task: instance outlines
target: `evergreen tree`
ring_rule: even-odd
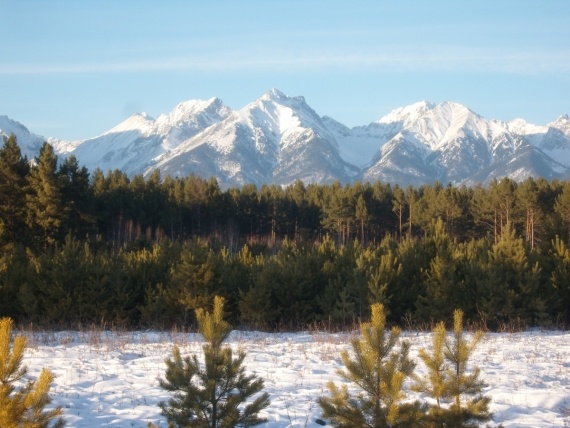
[[[105,236],[108,242],[118,247],[123,246],[128,237],[125,225],[128,221],[132,212],[133,198],[129,188],[130,181],[126,174],[118,170],[109,171],[106,176],[98,169],[93,172],[93,190],[95,214],[98,219],[99,232]]]
[[[336,235],[338,245],[346,244],[350,234],[351,225],[354,218],[354,203],[348,187],[343,189],[339,182],[334,182],[328,190],[323,211],[322,225],[332,233]]]
[[[29,267],[28,258],[25,249],[22,245],[17,245],[12,254],[5,254],[0,257],[0,317],[9,317],[17,321],[22,319],[24,312],[19,296],[22,285],[26,283],[27,278],[29,274]]]
[[[5,428],[46,428],[50,426],[57,428],[64,426],[64,421],[59,417],[63,414],[61,407],[46,411],[45,407],[50,404],[49,390],[54,377],[49,370],[43,369],[37,381],[30,380],[22,387],[16,389],[16,384],[23,381],[27,373],[27,368],[22,366],[23,355],[27,340],[21,336],[15,336],[12,346],[10,346],[11,338],[12,320],[8,318],[1,318],[0,323],[0,427]]]
[[[217,265],[219,265],[220,275],[220,283],[223,288],[221,290],[226,300],[226,311],[232,315],[228,320],[231,324],[239,321],[239,301],[241,293],[249,290],[252,284],[252,273],[256,267],[257,263],[261,262],[262,258],[254,257],[248,245],[244,245],[236,254],[231,255],[227,247],[222,248],[216,258]]]
[[[398,238],[401,242],[403,235],[403,223],[404,219],[405,199],[405,195],[402,189],[396,185],[393,190],[392,196],[393,194],[392,209],[395,214],[396,214],[398,222]]]
[[[0,151],[0,244],[5,245],[12,245],[17,242],[22,242],[22,239],[25,235],[25,209],[26,179],[29,172],[29,166],[26,158],[21,156],[21,152],[16,140],[16,137],[12,134],[9,138],[4,137],[4,144]]]
[[[448,185],[440,195],[439,199],[439,203],[444,209],[444,217],[447,231],[451,238],[465,236],[472,230],[471,219],[472,221],[472,216],[468,209],[468,193],[472,191],[464,187],[459,189],[450,185]]]
[[[186,324],[192,324],[194,320],[189,319],[196,309],[207,307],[212,301],[213,297],[221,291],[220,288],[219,273],[216,268],[215,257],[213,250],[208,248],[202,241],[197,239],[187,243],[180,256],[180,261],[172,266],[170,270],[170,292],[173,301],[177,302],[177,311],[180,315],[181,320]]]
[[[69,214],[67,224],[65,228],[75,233],[80,236],[95,222],[95,218],[92,214],[93,210],[92,204],[93,198],[89,181],[89,173],[86,167],[80,167],[75,156],[72,155],[66,159],[59,168],[58,174],[62,183],[62,200],[67,209]]]
[[[504,177],[499,183],[495,180],[490,183],[491,198],[498,212],[500,228],[499,232],[503,234],[505,227],[508,228],[516,223],[515,218],[515,206],[517,183],[508,177]]]
[[[525,241],[529,243],[533,249],[537,240],[537,223],[541,216],[539,200],[540,195],[537,183],[534,179],[529,177],[529,178],[520,184],[516,190],[516,197],[519,204],[524,211],[525,225]]]
[[[275,285],[273,279],[278,272],[277,266],[273,263],[266,263],[255,277],[252,285],[249,290],[240,292],[239,309],[241,321],[258,328],[271,326],[274,327],[278,324],[281,317],[281,309],[276,297]]]
[[[369,227],[370,233],[373,237],[373,242],[379,241],[387,235],[395,236],[395,217],[392,210],[392,200],[391,198],[392,190],[389,184],[383,184],[379,182],[375,182],[371,188],[371,196],[369,202],[368,211],[370,215]]]
[[[170,244],[167,239],[160,243],[152,245],[151,247],[134,250],[124,254],[123,278],[118,278],[113,287],[113,297],[116,308],[121,311],[126,320],[138,321],[138,317],[145,306],[149,304],[147,300],[149,291],[157,289],[163,285],[166,286],[169,282],[169,271],[172,266],[172,260],[177,260],[179,256],[178,249]],[[172,316],[177,315],[176,311],[172,307],[166,306],[163,310],[170,311]],[[175,322],[180,321],[176,318]]]
[[[498,242],[488,251],[488,260],[484,270],[484,275],[478,278],[479,282],[479,306],[481,311],[491,323],[511,322],[516,320],[528,325],[536,325],[537,321],[544,321],[543,313],[545,309],[544,293],[540,286],[540,268],[537,263],[531,264],[523,240],[517,236],[510,224],[506,224]]]
[[[556,198],[554,206],[554,211],[559,218],[565,230],[565,239],[570,243],[570,182],[565,182],[562,187],[562,191],[560,193]]]
[[[412,233],[413,227],[415,223],[416,207],[416,203],[419,197],[418,195],[418,191],[411,186],[407,186],[405,193],[405,197],[408,207],[408,238],[412,239]]]
[[[402,264],[400,264],[397,257],[390,248],[387,253],[380,255],[378,266],[372,270],[368,281],[369,297],[370,303],[381,303],[387,306],[391,300],[392,293],[394,289],[394,285],[397,281],[403,270]],[[391,314],[387,313],[385,314],[388,316]]]
[[[426,394],[436,402],[428,411],[428,426],[446,428],[478,428],[479,424],[490,420],[492,416],[488,408],[490,401],[489,397],[482,395],[482,390],[485,385],[479,378],[480,370],[476,368],[469,372],[468,363],[474,349],[484,336],[480,330],[476,332],[471,342],[467,341],[463,332],[463,312],[457,309],[454,313],[454,327],[452,339],[448,340],[443,322],[438,324],[433,330],[432,349],[431,354],[424,349],[420,350],[419,355],[427,369],[427,375],[424,379],[416,378],[417,382],[414,386],[415,390]]]
[[[268,393],[262,393],[249,404],[243,405],[247,400],[262,391],[264,384],[262,380],[253,375],[246,375],[243,364],[246,354],[240,351],[234,359],[232,348],[222,346],[233,328],[223,319],[224,300],[220,297],[216,297],[212,314],[201,309],[195,310],[200,332],[207,343],[203,346],[204,366],[200,365],[197,356],[182,358],[179,348],[175,347],[173,351],[173,358],[166,360],[167,368],[165,378],[160,380],[161,387],[174,393],[174,397],[167,403],[162,402],[160,406],[170,425],[178,427],[206,427],[211,428],[254,427],[267,421],[257,415],[270,404]]]
[[[457,244],[450,239],[442,219],[438,218],[431,227],[433,231],[431,235],[424,239],[427,245],[433,247],[435,254],[428,267],[423,270],[424,278],[424,290],[418,297],[416,304],[416,321],[422,321],[443,320],[449,313],[449,307],[457,307],[461,302],[461,298],[464,293],[460,277],[461,272],[460,263],[457,259],[454,250]]]
[[[41,149],[37,163],[31,170],[29,177],[30,194],[27,194],[28,224],[35,238],[38,247],[47,247],[53,245],[61,239],[63,229],[66,223],[68,211],[63,202],[62,183],[56,170],[57,164],[57,158],[51,145],[44,143]]]
[[[560,314],[567,325],[570,324],[570,250],[563,240],[557,236],[552,243],[552,247],[550,256],[554,262],[554,268],[551,273],[551,282],[555,290],[556,302],[554,306],[558,309]]]
[[[366,201],[361,193],[357,200],[355,211],[355,218],[359,221],[360,225],[360,236],[361,244],[365,246],[365,227],[368,222],[370,217],[366,204]]]
[[[353,339],[351,344],[354,355],[352,359],[347,350],[341,354],[346,370],[339,370],[338,374],[346,381],[355,384],[360,392],[352,395],[346,385],[338,386],[331,382],[327,385],[331,397],[319,397],[318,402],[323,411],[323,417],[329,420],[332,426],[346,428],[418,427],[422,425],[424,408],[417,402],[405,402],[404,382],[413,372],[415,365],[408,356],[410,346],[409,342],[403,342],[398,350],[394,350],[399,340],[400,330],[394,327],[388,334],[385,329],[386,320],[383,305],[375,304],[371,306],[371,322],[361,324],[360,328],[362,337]]]
[[[434,250],[433,245],[427,245],[425,241],[406,238],[398,245],[395,255],[399,263],[402,267],[397,276],[391,281],[392,285],[389,289],[390,303],[390,312],[389,319],[399,322],[413,314],[416,309],[416,302],[424,287],[424,276],[423,272],[429,267],[430,263],[434,256]]]

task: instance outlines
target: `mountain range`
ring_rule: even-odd
[[[533,125],[520,118],[507,122],[485,119],[462,104],[451,102],[436,104],[421,102],[397,109],[376,121],[366,125],[350,128],[327,116],[320,116],[310,107],[302,96],[290,97],[274,88],[239,110],[230,109],[218,98],[185,101],[169,112],[154,119],[143,113],[133,115],[102,135],[82,141],[66,141],[52,137],[47,138],[32,133],[23,125],[5,116],[0,116],[0,134],[15,133],[24,154],[31,158],[37,155],[43,141],[50,143],[58,155],[65,157],[72,154],[91,171],[99,168],[104,171],[119,169],[131,176],[138,174],[148,175],[158,168],[162,175],[185,176],[191,173],[207,178],[214,175],[222,188],[241,186],[247,183],[289,185],[298,180],[308,183],[352,182],[357,180],[396,183],[402,186],[438,182],[472,185],[506,177],[521,181],[528,177],[537,177],[566,179],[570,178],[570,118],[566,114],[543,126]]]

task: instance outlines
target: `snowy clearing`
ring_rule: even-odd
[[[166,422],[160,414],[159,402],[168,399],[169,395],[159,387],[157,379],[164,376],[164,359],[171,356],[173,344],[179,345],[183,356],[194,353],[201,355],[202,339],[198,334],[176,333],[86,331],[88,332],[22,333],[29,339],[24,362],[28,367],[30,376],[36,378],[42,367],[48,368],[57,376],[51,390],[54,405],[63,406],[68,427],[146,427],[149,421],[165,428]],[[488,385],[484,392],[492,397],[493,422],[508,427],[570,427],[570,332],[533,332],[519,333],[489,333],[477,349],[472,362],[481,368],[481,376]],[[352,334],[337,334],[317,332],[297,333],[267,333],[234,331],[227,345],[247,351],[246,368],[265,380],[265,389],[270,395],[271,405],[261,414],[269,420],[264,426],[273,428],[298,427],[320,427],[314,420],[320,417],[320,409],[315,399],[327,392],[325,384],[330,380],[340,382],[336,370],[343,367],[340,360],[341,350],[350,348],[349,342]],[[402,336],[412,341],[412,355],[418,364],[416,373],[421,375],[425,371],[417,356],[418,350],[430,343],[430,334],[405,332]],[[417,394],[411,392],[410,397],[419,398]]]

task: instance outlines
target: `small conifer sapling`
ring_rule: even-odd
[[[464,337],[463,326],[463,314],[462,310],[455,310],[454,315],[454,327],[451,339],[447,335],[444,324],[440,323],[433,329],[432,348],[431,354],[425,349],[420,350],[419,356],[427,368],[427,375],[423,378],[416,378],[416,383],[413,388],[417,391],[423,393],[432,398],[435,402],[429,409],[427,418],[431,426],[436,427],[475,428],[491,419],[489,408],[490,398],[481,394],[485,384],[480,378],[480,368],[469,369],[468,364],[474,350],[483,337],[483,333],[479,331],[475,332],[470,342]]]
[[[19,389],[16,384],[25,379],[27,372],[27,368],[22,363],[27,340],[21,336],[15,336],[11,347],[11,340],[12,320],[8,318],[1,318],[0,323],[0,428],[59,428],[64,426],[64,422],[61,416],[63,412],[60,406],[50,410],[44,410],[51,402],[49,391],[54,378],[53,374],[48,369],[43,369],[37,381],[29,380]]]
[[[233,328],[223,319],[224,300],[220,297],[216,297],[212,314],[201,309],[195,310],[199,329],[206,342],[203,348],[204,362],[202,366],[195,355],[183,358],[178,347],[174,347],[172,359],[165,360],[167,366],[165,378],[160,380],[161,387],[175,394],[167,403],[161,402],[160,406],[171,427],[204,427],[213,428],[252,427],[266,422],[258,414],[270,404],[269,395],[261,392],[264,386],[263,380],[253,375],[247,375],[243,364],[246,354],[240,351],[235,358],[230,347],[222,347]],[[253,401],[246,403],[253,395],[258,395]]]
[[[332,381],[327,386],[330,396],[319,398],[318,402],[323,412],[323,416],[333,427],[346,428],[419,427],[424,413],[424,407],[418,402],[408,402],[403,388],[404,382],[413,372],[415,365],[408,355],[410,346],[408,342],[403,342],[399,349],[395,349],[401,333],[398,328],[392,328],[388,333],[385,328],[386,319],[383,305],[375,304],[371,306],[371,322],[362,323],[360,327],[362,338],[356,338],[351,341],[353,356],[348,351],[344,351],[341,356],[346,369],[337,371],[341,377],[355,386],[356,393],[351,392],[346,385],[338,386]]]

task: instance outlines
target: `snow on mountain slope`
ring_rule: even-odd
[[[435,104],[425,101],[421,101],[408,106],[397,108],[393,110],[389,113],[378,120],[378,123],[391,125],[396,124],[402,129],[413,123],[423,116],[428,112],[436,107]]]
[[[553,122],[549,124],[549,127],[553,128],[557,128],[567,136],[570,136],[570,117],[568,114],[564,114],[559,117]]]
[[[321,117],[308,105],[303,97],[289,97],[274,88],[239,110],[234,111],[224,105],[220,99],[192,100],[181,103],[170,112],[154,119],[145,114],[135,114],[100,136],[79,142],[69,142],[51,138],[47,140],[61,157],[73,154],[91,171],[97,168],[104,170],[120,169],[129,175],[149,174],[159,167],[163,175],[184,176],[192,173],[205,177],[215,176],[222,188],[250,183],[288,185],[300,180],[309,183],[351,182],[356,179],[418,185],[435,181],[457,183],[479,183],[506,176],[516,179],[523,179],[529,176],[542,176],[550,179],[570,177],[570,118],[565,115],[544,126],[531,125],[523,119],[516,119],[507,123],[483,118],[463,105],[448,101],[437,105],[424,101],[396,109],[371,124],[349,128],[327,116]],[[31,133],[22,124],[0,115],[0,133],[7,135],[13,132],[17,137],[24,154],[31,158],[36,157],[45,138]]]
[[[273,183],[288,185],[299,179],[307,183],[316,182],[329,182],[337,179],[347,181],[356,174],[357,170],[344,162],[339,155],[336,141],[321,119],[306,103],[303,97],[288,97],[274,88],[240,110],[232,113],[226,118],[183,142],[174,150],[162,156],[156,166],[165,174],[184,176],[191,172],[204,176],[215,171],[222,187],[233,185]],[[209,159],[216,159],[215,165]],[[153,168],[147,170],[148,174]]]
[[[570,119],[568,115],[564,115],[547,125],[547,131],[537,136],[536,135],[533,141],[534,145],[539,148],[552,158],[569,168],[570,168]]]
[[[28,159],[32,159],[37,156],[40,148],[44,141],[44,139],[36,134],[32,134],[24,125],[11,119],[6,116],[0,116],[0,134],[7,137],[13,134],[16,136],[22,155],[28,157]]]
[[[514,155],[492,164],[462,182],[463,184],[470,185],[475,185],[481,183],[486,184],[493,179],[501,179],[507,177],[520,182],[530,177],[542,177],[550,180],[563,177],[567,172],[567,168],[554,160],[539,149],[529,144],[521,146]]]
[[[422,166],[423,172],[415,171],[409,179],[415,182],[429,172],[432,179],[455,180],[455,178],[467,174],[480,167],[480,163],[487,161],[486,142],[502,132],[501,128],[477,115],[461,104],[448,102],[437,105],[424,101],[405,107],[396,109],[370,125],[351,129],[343,128],[331,119],[327,120],[336,132],[336,137],[345,156],[364,168],[366,177],[388,177],[392,172],[388,174],[378,172],[385,166],[390,165],[390,171],[397,167],[400,171],[411,170],[409,165],[399,165],[408,162],[416,165],[427,162],[431,164]],[[470,161],[465,164],[465,159],[474,159],[476,164]],[[407,153],[398,153],[398,146]],[[381,159],[385,160],[379,164],[374,166]],[[393,143],[385,147],[388,142]],[[398,161],[392,157],[399,157]]]
[[[516,132],[526,132],[531,135],[542,130],[519,119],[508,124],[496,121],[489,121],[476,114],[461,104],[450,102],[445,102],[438,105],[420,103],[406,108],[398,109],[381,119],[379,123],[392,124],[394,131],[401,127],[397,134],[381,146],[370,167],[364,170],[363,177],[367,180],[386,179],[397,176],[400,183],[407,184],[416,184],[436,181],[458,183],[476,180],[488,181],[483,172],[490,176],[513,176],[524,177],[540,173],[552,178],[561,173],[560,164],[554,161],[550,162],[544,159],[545,151],[535,152],[529,143],[534,139],[519,135]],[[514,163],[520,166],[513,170]],[[535,141],[541,140],[535,137]]]
[[[372,158],[382,145],[396,134],[391,125],[374,122],[368,125],[349,128],[333,119],[325,115],[322,119],[337,143],[339,147],[339,152],[344,160],[361,168],[369,165]]]
[[[364,170],[362,178],[366,181],[380,181],[393,183],[397,183],[401,185],[412,185],[417,186],[427,182],[431,182],[435,181],[433,177],[437,175],[437,171],[434,171],[433,167],[426,162],[429,150],[424,146],[412,135],[406,132],[402,132],[383,145],[369,167]]]
[[[520,136],[533,146],[539,148],[547,155],[558,162],[568,168],[570,167],[570,119],[567,114],[561,116],[554,121],[544,126],[539,126],[530,124],[523,119],[516,119],[508,123],[507,126],[512,133]]]
[[[223,119],[231,113],[231,109],[225,106],[222,101],[216,98],[205,101],[201,100],[194,100],[182,103],[177,106],[168,114],[160,115],[156,120],[145,114],[135,114],[105,133],[95,138],[84,141],[75,149],[74,154],[90,171],[100,167],[104,171],[108,170],[119,169],[130,175],[139,174],[155,164],[157,158],[178,146],[181,142]]]
[[[418,117],[403,125],[405,129],[417,136],[418,139],[432,151],[439,150],[444,150],[459,137],[468,137],[478,139],[488,139],[493,137],[497,133],[501,131],[498,127],[487,121],[464,106],[460,104],[451,102],[445,102],[436,106],[432,105],[422,111]]]
[[[429,110],[435,106],[431,103],[423,101],[409,106],[395,109],[388,114],[377,121],[363,126],[358,126],[351,129],[331,118],[327,116],[323,117],[323,121],[332,133],[339,145],[340,152],[343,158],[348,162],[363,168],[370,166],[371,161],[384,144],[395,136],[403,129],[415,121]]]
[[[517,118],[505,124],[504,124],[511,133],[527,137],[531,137],[535,135],[539,135],[543,134],[548,131],[548,126],[540,126],[528,123],[527,121],[521,118]]]
[[[446,181],[450,179],[447,175],[454,176],[470,172],[472,162],[465,163],[464,158],[480,158],[480,134],[488,132],[477,116],[462,105],[448,102],[438,105],[422,102],[405,108],[397,109],[378,121],[391,127],[394,134],[380,149],[375,156],[371,166],[365,170],[363,175],[366,180],[384,179],[397,173],[400,183],[414,185],[437,180]],[[476,137],[466,142],[468,134]]]
[[[0,116],[0,136],[5,136],[7,137],[13,134],[15,135],[23,157],[24,156],[31,160],[38,156],[40,149],[45,141],[46,141],[53,146],[56,153],[65,155],[72,151],[81,142],[71,142],[53,138],[46,138],[30,132],[25,126],[18,122],[11,119],[4,115]]]

